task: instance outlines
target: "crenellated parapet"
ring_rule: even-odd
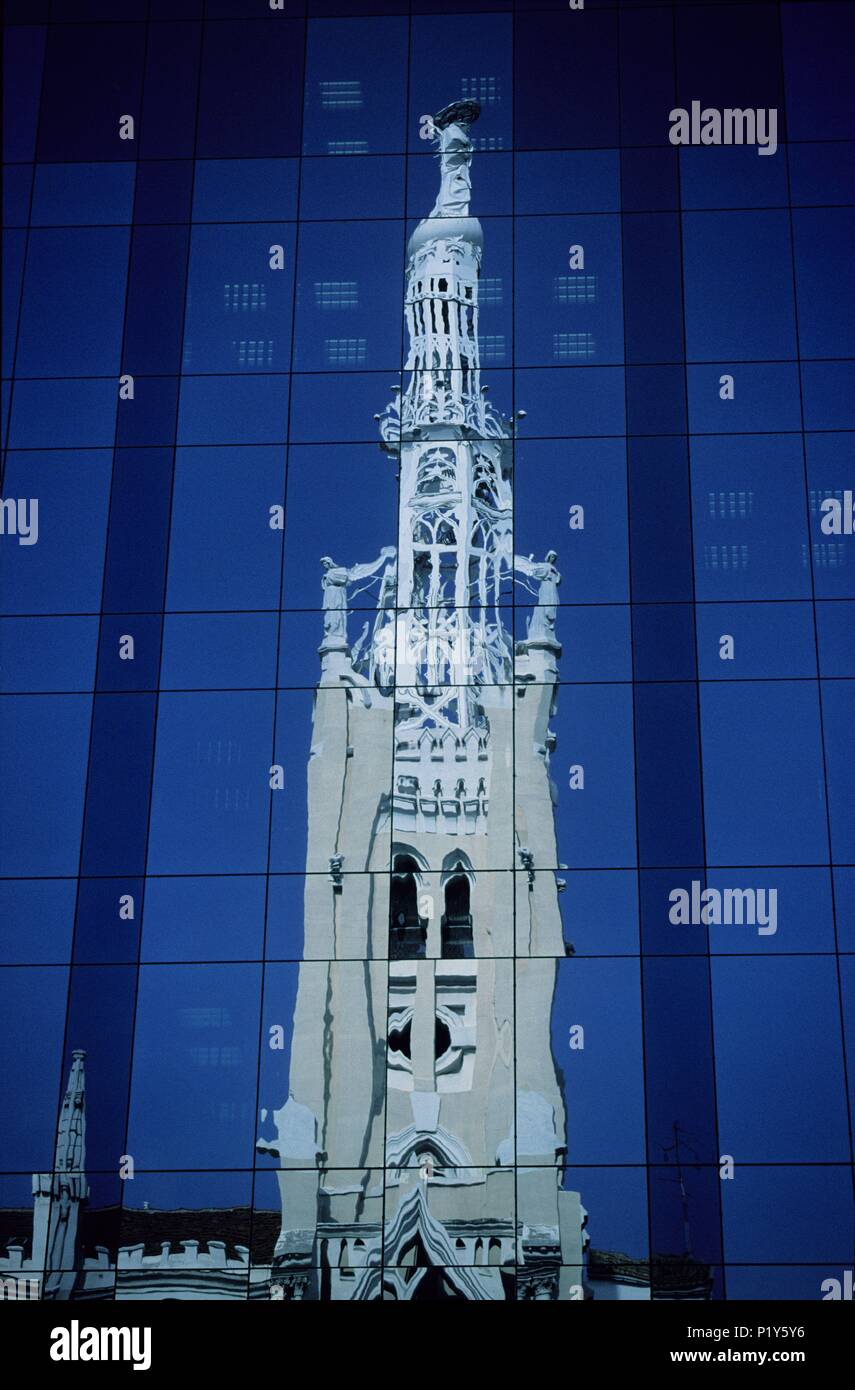
[[[233,1256],[227,1255],[226,1242],[209,1240],[204,1247],[196,1239],[185,1239],[178,1242],[180,1249],[174,1249],[171,1241],[162,1241],[160,1252],[146,1256],[144,1244],[122,1247],[118,1252],[117,1267],[119,1271],[147,1270],[151,1272],[163,1270],[179,1270],[186,1271],[223,1269],[246,1270],[249,1263],[249,1248],[236,1244]]]

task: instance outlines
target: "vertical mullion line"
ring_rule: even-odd
[[[201,98],[202,70],[205,34],[204,8],[203,17],[198,21],[200,30],[193,146],[193,179],[187,229],[187,247],[184,276],[184,303],[178,365],[178,379],[172,449],[172,471],[170,485],[163,582],[160,615],[160,643],[157,666],[150,776],[143,865],[143,881],[130,1052],[127,1105],[125,1121],[125,1149],[127,1153],[133,1084],[133,1072],[145,908],[145,904],[154,784],[155,780],[161,680],[167,600],[175,473],[183,376],[183,352],[186,329],[189,277],[192,249],[193,208],[195,201],[195,173]],[[122,1209],[124,1209],[124,1188],[122,1190]],[[143,74],[143,88],[145,83],[145,68]]]
[[[16,367],[23,315],[23,307],[30,242],[35,179],[38,161],[39,142],[45,94],[45,76],[47,64],[50,17],[42,26],[44,33],[41,74],[39,88],[39,100],[33,144],[29,200],[15,329],[15,337],[9,374],[10,390],[2,453],[0,457],[0,496],[2,496],[11,427]],[[64,1039],[59,1065],[59,1085],[56,1101],[58,1122],[64,1091],[63,1073],[65,1048]],[[56,1125],[51,1138],[51,1174],[54,1170],[56,1159]],[[69,948],[68,976],[66,990],[66,1008],[70,991],[71,973],[71,948]],[[4,233],[10,229],[4,227]]]
[[[34,138],[27,227],[22,265],[14,348],[10,372],[10,393],[8,405],[3,456],[0,460],[0,496],[2,494],[9,448],[17,359],[23,320],[23,309],[30,244],[35,182],[38,163],[39,145],[46,92],[46,74],[51,26],[52,0],[44,27],[44,40],[38,111]],[[81,817],[81,836],[72,935],[68,948],[65,1021],[59,1060],[58,1090],[56,1096],[56,1119],[50,1138],[51,1197],[49,1207],[48,1233],[53,1213],[53,1179],[56,1167],[56,1140],[65,1087],[64,1071],[65,1067],[66,1041],[70,1008],[74,952],[74,928],[76,924],[84,825]],[[94,714],[94,688],[90,716],[90,741]],[[41,1272],[41,1286],[43,1295],[47,1266]],[[99,646],[100,642],[100,621],[99,617]],[[84,812],[86,793],[84,788]]]
[[[836,897],[830,810],[828,790],[826,740],[824,727],[823,694],[817,624],[815,578],[810,503],[810,492],[805,429],[804,397],[799,323],[798,288],[792,204],[791,174],[789,159],[789,127],[786,100],[786,73],[781,0],[776,1],[780,62],[780,89],[785,111],[785,167],[787,182],[788,225],[791,253],[792,287],[796,356],[799,390],[800,430],[803,462],[805,513],[816,670],[817,701],[828,851],[828,866],[834,936],[834,947],[837,984],[844,1097],[848,1124],[850,1154],[849,1165],[854,1195],[855,1191],[855,1145],[853,1141],[853,1120],[848,1077],[847,1044],[836,907]],[[855,1258],[855,1235],[853,1235],[853,1258]]]
[[[618,8],[616,16],[617,48],[618,152],[621,298],[624,366],[624,441],[625,457],[627,570],[631,674],[633,785],[636,855],[635,869],[637,900],[636,913],[638,933],[638,971],[644,1124],[644,1158],[646,1219],[648,1238],[647,1259],[651,1298],[653,1290],[652,1176],[649,1163],[648,1067],[646,1041],[646,1015],[644,1005],[644,941],[642,929],[642,889],[639,818],[637,754],[636,678],[634,632],[632,549],[629,397],[628,382],[630,367],[627,348],[627,294],[624,267],[624,211],[622,169],[623,135],[623,112],[622,87],[623,77],[621,12]]]
[[[683,395],[685,414],[688,495],[687,499],[688,511],[692,592],[692,617],[698,754],[699,793],[703,855],[703,881],[706,889],[708,877],[708,864],[704,778],[703,737],[701,710],[701,685],[698,655],[696,575],[692,473],[691,423],[689,415],[688,368],[688,350],[686,326],[685,263],[684,251],[681,155],[677,151],[677,207],[679,250],[683,378]],[[714,994],[710,935],[707,927],[706,937],[707,986],[713,1113],[716,1150],[715,1169],[719,1167],[721,1151],[718,1109],[718,1086],[715,1043]],[[721,1290],[721,1301],[727,1301],[726,1263],[722,1188],[720,1176],[717,1192]],[[676,101],[678,90],[678,42],[677,9],[675,5],[672,14],[674,90]]]
[[[303,18],[303,51],[302,72],[303,94],[298,135],[291,312],[291,333],[289,349],[288,404],[285,416],[284,463],[282,488],[283,522],[280,563],[276,656],[274,675],[271,764],[275,763],[277,750],[278,703],[284,598],[285,520],[287,514],[287,485],[290,450],[291,414],[293,395],[293,371],[297,316],[298,258],[300,240],[303,134],[305,122],[307,49],[308,45],[308,0],[305,0]],[[262,939],[255,1106],[253,1118],[254,1134],[258,1124],[261,1083],[265,993],[267,961],[267,940],[273,825],[274,791],[269,787],[268,834],[265,875],[264,912]],[[247,1299],[251,1299],[258,1164],[256,1152],[253,1147],[250,1191],[248,1280]],[[272,1284],[273,1269],[271,1256],[270,1280]],[[293,1022],[292,1018],[292,1052],[293,1056]]]
[[[56,1117],[52,1139],[54,1154],[51,1167],[54,1174],[56,1159],[55,1144],[65,1089],[65,1061],[70,1042],[69,1031],[75,972],[75,950],[77,942],[81,887],[83,875],[94,735],[98,700],[104,611],[108,573],[110,522],[119,444],[120,403],[116,400],[112,466],[104,538],[104,555],[91,704],[86,774],[84,784],[73,923],[68,960],[68,979],[63,1037],[60,1059],[60,1073]],[[136,200],[136,181],[138,176],[140,140],[142,133],[142,116],[150,22],[148,1],[140,76],[134,187],[134,204]],[[128,249],[124,293],[124,303],[119,364],[119,376],[122,368],[128,313],[128,305],[135,230],[132,208],[130,225],[128,229]],[[129,1066],[128,1093],[126,1097],[125,1140],[122,1149],[127,1150],[127,1112],[130,1090],[130,1070]],[[55,1199],[52,1182],[49,1216],[52,1220]],[[141,943],[142,917],[141,913],[137,952],[138,962]],[[130,1056],[133,1048],[133,1032],[130,1043]],[[48,27],[54,27],[51,19]]]
[[[23,318],[23,308],[31,238],[35,182],[38,165],[39,144],[46,91],[46,74],[50,31],[52,26],[50,16],[52,0],[48,20],[42,25],[36,27],[44,28],[44,39],[39,94],[39,102],[34,135],[28,212],[21,269],[21,276],[15,327],[15,336],[9,372],[10,393],[7,408],[2,454],[0,458],[0,497],[2,495],[9,449],[17,362]],[[11,229],[4,226],[4,233]]]
[[[407,67],[405,84],[403,128],[403,221],[402,228],[403,248],[401,285],[403,298],[400,326],[399,356],[400,394],[399,435],[396,474],[396,567],[393,647],[389,819],[389,860],[387,868],[389,888],[389,912],[383,929],[384,955],[386,966],[386,1011],[381,1023],[384,1042],[384,1058],[382,1071],[383,1143],[381,1158],[380,1282],[379,1297],[382,1302],[386,1255],[385,1239],[386,1225],[386,1197],[389,1173],[387,1165],[388,1111],[388,1020],[391,1001],[390,934],[393,875],[395,746],[395,724],[398,698],[397,669],[401,565],[401,492],[404,376],[407,353],[406,295],[409,200],[409,150],[410,108],[413,32],[412,0],[409,0],[407,14]],[[436,966],[434,961],[434,995],[436,986]]]
[[[517,1112],[517,1030],[518,1026],[517,1001],[517,885],[515,832],[516,788],[516,596],[514,576],[517,477],[516,362],[516,265],[517,243],[516,212],[516,138],[515,109],[517,5],[515,1],[511,16],[510,94],[511,104],[510,122],[511,180],[511,281],[510,288],[511,310],[510,332],[511,352],[511,553],[510,557],[511,623],[510,751],[512,761],[509,852],[510,859],[509,890],[512,896],[511,928],[512,932],[511,949],[513,1025],[512,1121],[513,1145],[513,1207],[514,1301],[518,1298],[521,1240],[518,1217]],[[557,966],[549,1017],[556,1004]],[[559,1293],[561,1276],[561,1254],[559,1241]],[[529,932],[529,954],[531,954],[531,936]],[[498,616],[501,623],[501,607]]]

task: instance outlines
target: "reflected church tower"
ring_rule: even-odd
[[[555,633],[558,575],[553,551],[541,563],[512,554],[512,424],[492,409],[480,380],[477,307],[484,232],[470,212],[471,125],[479,116],[478,104],[463,100],[433,118],[442,179],[436,205],[410,238],[406,273],[407,381],[378,420],[384,451],[399,468],[398,542],[364,565],[323,560],[324,628],[308,778],[308,838],[304,951],[295,1010],[289,1096],[273,1117],[277,1136],[258,1145],[278,1158],[283,1219],[272,1274],[285,1299],[581,1298],[583,1221],[578,1194],[562,1189],[566,1113],[550,1044],[550,1017],[558,960],[565,956],[555,873],[537,866],[557,864],[550,759],[559,644]],[[353,644],[348,631],[349,602],[374,585],[377,609]],[[523,638],[513,639],[514,577],[536,601]]]

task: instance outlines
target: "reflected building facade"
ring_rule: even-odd
[[[549,1037],[557,963],[565,954],[555,872],[556,843],[550,758],[558,669],[556,553],[541,562],[513,554],[513,424],[491,407],[479,377],[478,304],[484,233],[469,209],[474,100],[449,105],[433,119],[442,177],[437,203],[410,238],[406,273],[407,383],[379,418],[383,449],[399,472],[399,546],[385,547],[376,561],[345,566],[323,558],[323,629],[309,768],[304,950],[296,998],[288,1098],[271,1115],[275,1138],[259,1138],[258,1150],[277,1160],[283,1219],[269,1266],[250,1265],[248,1248],[198,1234],[176,1240],[178,1213],[168,1214],[159,1256],[147,1252],[155,1226],[142,1215],[143,1240],[119,1246],[115,1268],[116,1297],[437,1300],[582,1299],[584,1213],[577,1193],[562,1187],[567,1114]],[[80,1219],[86,1201],[84,1052],[75,1052],[57,1135],[55,1174],[34,1177],[35,1221],[31,1257],[10,1256],[21,1278],[44,1270],[43,1298],[113,1297],[114,1273],[107,1248],[83,1254]],[[515,572],[535,597],[524,638],[515,642],[508,604]],[[353,644],[348,629],[352,589],[378,588],[376,613]],[[392,785],[383,774],[392,747]],[[521,872],[504,872],[509,853]]]
[[[349,570],[325,558],[322,676],[315,705],[309,780],[309,850],[305,907],[305,954],[297,997],[289,1098],[275,1114],[284,1223],[276,1251],[288,1295],[313,1289],[317,1277],[332,1298],[368,1299],[558,1297],[560,1287],[581,1289],[581,1215],[578,1194],[560,1189],[566,1117],[548,1034],[557,958],[564,955],[555,876],[535,866],[555,863],[549,724],[557,676],[555,555],[542,564],[512,555],[512,425],[490,406],[480,379],[477,306],[484,232],[470,212],[470,127],[480,113],[475,102],[457,102],[433,118],[442,176],[438,201],[410,238],[406,271],[407,383],[379,419],[384,449],[400,470],[398,545]],[[515,567],[539,585],[527,637],[515,644],[504,606]],[[379,575],[377,609],[354,647],[347,632],[347,587]],[[515,874],[501,872],[513,852],[525,868],[514,903]],[[513,724],[516,728],[518,796],[514,825]],[[385,771],[393,749],[391,787]]]
[[[6,1298],[498,1299],[817,1298],[851,1266],[855,849],[848,763],[855,708],[855,535],[827,529],[850,495],[854,340],[844,287],[851,262],[853,114],[839,66],[852,37],[847,6],[542,5],[307,0],[100,4],[6,0],[4,30],[11,117],[4,128],[5,346],[0,555],[0,1014],[7,1019],[0,1080],[0,1286]],[[779,149],[671,146],[668,113],[698,96],[720,108],[779,110]],[[670,921],[671,895],[753,888],[778,904],[775,928]],[[39,499],[37,544],[10,530],[15,500]],[[118,134],[117,91],[135,138]]]

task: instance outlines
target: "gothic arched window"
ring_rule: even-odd
[[[468,876],[461,872],[450,877],[445,883],[445,909],[441,922],[441,953],[443,958],[472,958],[474,954],[472,931],[472,918],[470,908],[470,885]]]
[[[390,895],[390,927],[389,956],[391,960],[425,959],[428,920],[420,918],[418,908],[418,865],[410,855],[398,855],[394,858]]]

